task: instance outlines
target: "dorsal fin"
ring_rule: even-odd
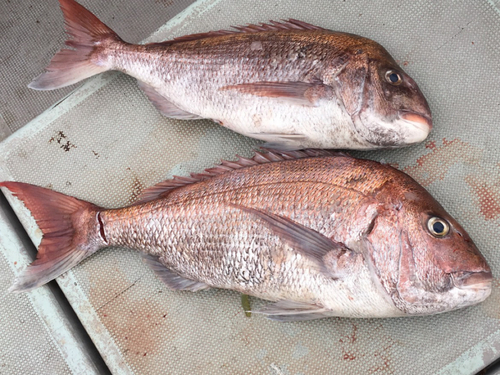
[[[244,26],[230,26],[236,30],[224,30],[212,31],[204,33],[199,33],[187,35],[175,38],[171,40],[157,43],[148,44],[149,46],[154,45],[168,46],[173,44],[215,37],[232,34],[253,33],[273,31],[290,30],[308,31],[315,30],[326,30],[326,29],[301,21],[293,19],[279,21],[269,21],[269,23],[251,24]]]
[[[201,181],[242,168],[266,163],[312,157],[331,156],[348,156],[347,154],[339,152],[320,149],[308,149],[297,151],[281,151],[272,149],[262,148],[263,152],[256,151],[252,158],[247,158],[237,155],[238,159],[235,161],[230,161],[222,160],[220,165],[207,169],[203,172],[199,173],[191,173],[190,177],[175,176],[171,179],[163,181],[141,192],[137,199],[133,204],[136,205],[145,203],[165,196],[174,189]]]

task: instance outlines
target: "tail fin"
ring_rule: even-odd
[[[18,276],[9,291],[14,292],[21,292],[28,291],[44,284],[64,273],[100,248],[107,245],[99,214],[100,208],[90,203],[47,189],[24,183],[12,182],[1,182],[0,187],[7,187],[16,197],[20,199],[31,212],[43,234],[36,259]]]
[[[101,49],[110,42],[123,42],[115,33],[88,10],[73,0],[59,0],[65,19],[65,26],[67,33],[73,38],[66,41],[65,44],[75,49],[61,49],[52,59],[45,72],[33,80],[28,86],[33,89],[40,90],[51,90],[71,85],[96,74],[109,70],[104,60],[100,62],[93,56],[97,46]]]

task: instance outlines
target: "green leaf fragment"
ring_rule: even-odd
[[[241,294],[241,303],[245,313],[246,317],[251,317],[251,308],[249,296],[245,294]]]

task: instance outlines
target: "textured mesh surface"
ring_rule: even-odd
[[[28,295],[10,294],[1,298],[0,309],[0,337],[2,344],[0,351],[0,374],[39,374],[41,369],[52,374],[71,374],[70,370],[52,337],[50,332],[44,323],[38,316]],[[2,249],[2,255],[0,259],[1,284],[6,286],[10,284],[15,275],[3,255],[6,249]],[[26,340],[30,340],[28,346]],[[4,287],[1,292],[5,292]],[[32,355],[35,350],[36,355]]]
[[[117,373],[265,373],[274,374],[339,373],[472,374],[500,355],[500,282],[496,279],[492,296],[481,305],[437,316],[379,320],[327,319],[319,321],[279,324],[260,317],[244,318],[238,294],[229,291],[171,292],[141,262],[138,254],[126,249],[115,248],[105,250],[89,258],[59,281],[110,368]],[[328,28],[369,36],[384,45],[419,84],[433,109],[435,129],[426,143],[406,149],[355,154],[362,157],[390,162],[411,175],[424,185],[467,230],[489,262],[496,276],[500,275],[500,154],[497,124],[500,113],[498,94],[500,75],[500,28],[499,3],[494,1],[452,1],[376,2],[319,0],[313,3],[290,1],[252,2],[228,0],[199,2],[184,15],[183,22],[170,24],[155,36],[155,40],[253,22],[284,18],[296,18]],[[46,115],[36,120],[2,145],[0,155],[1,177],[42,185],[110,208],[128,204],[143,188],[174,174],[183,175],[212,165],[222,158],[233,158],[236,153],[248,155],[256,142],[233,133],[208,121],[184,122],[166,119],[159,115],[131,79],[122,75],[110,74],[93,80]]]

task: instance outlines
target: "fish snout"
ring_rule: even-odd
[[[493,278],[491,270],[490,271],[489,266],[486,270],[478,272],[457,272],[452,275],[455,286],[464,289],[491,289]]]

